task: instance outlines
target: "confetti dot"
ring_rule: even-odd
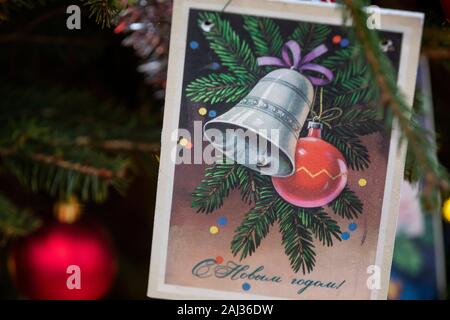
[[[348,240],[350,238],[350,234],[348,232],[344,232],[343,234],[342,232],[341,238],[344,240]]]
[[[221,264],[225,261],[224,260],[222,256],[217,256],[215,259],[215,260],[217,264]]]
[[[245,291],[249,291],[251,289],[251,285],[249,283],[245,283],[242,285],[242,289]]]
[[[351,231],[355,231],[357,229],[358,225],[355,223],[350,223],[348,227],[349,230]]]
[[[204,107],[200,107],[198,110],[198,112],[201,116],[205,116],[207,114],[208,110]]]
[[[219,217],[217,221],[218,225],[221,226],[225,226],[227,223],[228,222],[226,217],[222,216],[223,217]]]
[[[443,216],[446,222],[450,222],[450,198],[444,202],[442,210]]]
[[[336,35],[332,38],[332,42],[335,44],[339,44],[341,41],[342,37],[340,35]]]
[[[209,68],[212,70],[216,70],[220,69],[221,65],[219,63],[215,62],[214,62],[210,64]]]
[[[191,41],[190,44],[190,48],[193,49],[198,49],[199,45],[200,44],[196,41]]]
[[[216,226],[211,226],[209,230],[210,233],[214,235],[215,234],[219,233],[219,228]]]
[[[343,38],[345,39],[342,39],[340,43],[341,47],[347,47],[349,44],[349,40],[347,38]]]
[[[365,187],[367,184],[367,180],[363,178],[359,179],[358,183],[360,187]]]
[[[216,117],[217,114],[215,110],[210,110],[208,114],[209,117],[212,118]]]
[[[189,143],[189,141],[185,138],[181,138],[179,142],[180,145],[184,147],[186,147]]]

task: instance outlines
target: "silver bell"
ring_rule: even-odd
[[[222,115],[206,123],[204,127],[204,134],[208,141],[218,150],[231,159],[239,163],[259,172],[264,175],[283,177],[292,175],[295,170],[295,150],[298,138],[311,107],[314,89],[310,81],[304,76],[298,72],[290,69],[278,69],[268,74],[258,82],[251,92],[234,107]]]

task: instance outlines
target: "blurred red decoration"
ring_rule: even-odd
[[[13,245],[9,258],[8,265],[13,280],[19,292],[24,296],[31,299],[71,300],[76,299],[88,300],[102,298],[109,290],[113,282],[117,268],[116,260],[108,234],[100,225],[91,220],[85,221],[81,220],[72,224],[53,222],[48,224],[30,236],[19,240]],[[76,271],[68,266],[79,267],[79,279],[80,289],[74,288],[71,284],[75,283]]]
[[[148,84],[161,88],[165,88],[168,56],[172,9],[172,1],[168,0],[139,0],[136,4],[129,7],[122,12],[114,32],[118,34],[123,33],[128,35],[121,41],[124,46],[132,47],[136,52],[145,62],[138,67],[138,71],[144,73]],[[158,95],[162,97],[163,91],[162,89]]]
[[[344,157],[341,152],[332,145],[321,139],[321,125],[317,123],[309,123],[309,133],[307,137],[298,140],[296,152],[296,172],[292,176],[280,178],[281,177],[272,177],[273,184],[277,192],[283,199],[292,204],[299,207],[312,208],[324,206],[334,200],[342,191],[345,187],[347,182],[348,168]]]
[[[448,21],[450,22],[450,0],[440,0],[441,4],[442,7],[445,15]]]

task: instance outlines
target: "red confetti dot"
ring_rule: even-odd
[[[215,259],[217,264],[222,264],[224,260],[222,256],[217,256]]]
[[[339,44],[341,42],[342,38],[340,35],[336,35],[332,38],[332,42],[335,44]]]

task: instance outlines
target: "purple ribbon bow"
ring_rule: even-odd
[[[306,75],[313,85],[320,86],[326,85],[332,81],[334,77],[333,72],[329,69],[323,66],[310,62],[328,51],[327,47],[322,44],[314,49],[302,58],[300,45],[295,40],[290,40],[283,45],[281,53],[282,58],[268,56],[260,57],[256,60],[259,66],[271,66],[288,67],[299,71],[300,72],[307,70],[322,74],[326,78],[322,78]]]

